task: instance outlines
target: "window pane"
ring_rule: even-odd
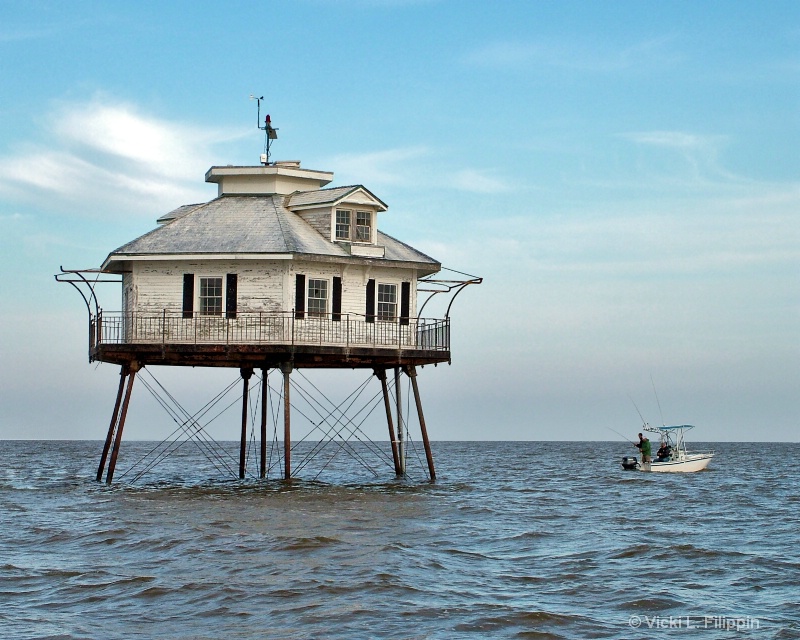
[[[371,212],[360,211],[356,213],[356,241],[369,242],[371,239]]]
[[[350,238],[351,212],[350,210],[336,210],[336,239],[349,240]]]
[[[324,316],[327,312],[327,303],[328,281],[320,279],[309,279],[308,284],[308,313],[312,316]]]
[[[397,285],[391,284],[380,284],[379,282],[377,296],[377,315],[379,320],[392,321],[396,319],[397,315]]]
[[[200,313],[203,315],[221,315],[223,298],[222,277],[200,277]]]

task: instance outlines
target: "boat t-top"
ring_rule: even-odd
[[[639,460],[637,456],[623,456],[622,465],[623,469],[658,472],[693,472],[705,470],[714,455],[713,451],[689,453],[686,448],[685,439],[685,433],[695,427],[691,425],[684,425],[652,427],[646,424],[642,430],[659,435],[659,439],[662,446],[660,450],[664,455],[654,456],[652,462],[647,463]]]

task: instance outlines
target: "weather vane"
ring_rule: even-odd
[[[271,155],[270,150],[272,141],[277,139],[277,129],[272,127],[270,115],[267,114],[262,125],[260,114],[260,104],[264,97],[257,97],[251,94],[249,99],[257,101],[257,127],[265,132],[264,152],[261,155],[261,163],[265,165],[269,164]]]

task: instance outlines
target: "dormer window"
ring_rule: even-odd
[[[356,211],[356,236],[355,240],[359,242],[371,242],[372,218],[371,212],[365,211]]]
[[[350,230],[351,226],[350,221],[352,212],[349,210],[344,210],[336,209],[336,239],[349,241],[351,234]]]
[[[372,243],[373,212],[369,211],[356,211],[345,209],[336,209],[336,215],[335,236],[337,241]]]

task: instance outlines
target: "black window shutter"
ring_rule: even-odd
[[[373,323],[375,318],[375,279],[371,279],[367,281],[366,296],[366,307],[365,316],[366,322]]]
[[[400,325],[409,325],[410,292],[410,282],[401,282],[401,300]]]
[[[183,275],[183,305],[182,309],[184,318],[193,318],[194,289],[194,274],[187,274],[189,273]]]
[[[295,319],[303,319],[305,314],[305,297],[306,287],[305,285],[306,279],[304,274],[296,274],[295,312]]]
[[[238,276],[235,274],[227,274],[226,279],[226,318],[237,318],[237,302]]]
[[[342,281],[341,277],[334,276],[333,279],[332,302],[332,321],[341,321]]]

